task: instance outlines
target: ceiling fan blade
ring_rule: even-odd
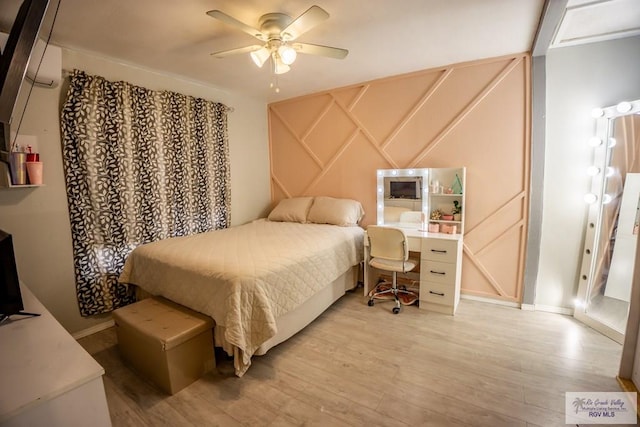
[[[291,45],[294,49],[300,53],[323,56],[338,59],[343,59],[347,56],[349,51],[345,49],[314,44],[304,43],[295,43]]]
[[[251,45],[243,47],[211,53],[211,56],[218,58],[222,58],[233,55],[243,53],[252,52],[260,49],[264,46],[256,45]]]
[[[304,33],[308,31],[321,22],[329,18],[329,14],[325,10],[318,6],[312,6],[289,24],[281,33],[282,38],[286,41],[294,40]]]
[[[211,10],[205,13],[208,15],[223,22],[240,30],[258,39],[266,42],[268,37],[261,33],[261,31],[246,24],[234,18],[219,10]]]

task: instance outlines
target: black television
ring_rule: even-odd
[[[21,311],[24,309],[15,259],[12,236],[7,232],[0,230],[0,324],[13,315],[37,316],[38,314],[32,313],[28,313]]]
[[[11,135],[10,126],[18,97],[41,26],[49,4],[49,0],[23,0],[14,19],[6,44],[0,55],[0,161],[8,162],[8,158],[11,151]]]
[[[410,180],[393,180],[389,182],[389,194],[391,198],[412,199],[420,199],[420,183],[419,179],[412,179]]]

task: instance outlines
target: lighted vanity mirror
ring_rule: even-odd
[[[434,233],[463,235],[464,231],[465,193],[466,168],[462,167],[448,168],[385,169],[377,169],[377,224],[413,229]]]
[[[629,307],[638,226],[640,189],[640,158],[636,155],[640,150],[640,99],[593,111],[597,119],[596,134],[590,141],[593,152],[594,163],[589,168],[588,172],[592,177],[591,192],[585,196],[585,201],[589,203],[587,224],[595,224],[585,230],[585,244],[575,313],[575,317],[599,330],[618,342],[623,339]]]
[[[412,229],[422,229],[424,214],[428,218],[427,198],[428,188],[428,169],[377,169],[377,225],[395,226]]]

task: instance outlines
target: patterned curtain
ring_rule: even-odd
[[[154,91],[124,82],[113,82],[75,70],[71,75],[70,86],[61,116],[64,166],[73,245],[77,295],[81,314],[87,316],[107,312],[132,302],[134,298],[128,288],[117,280],[127,256],[137,245],[171,237],[187,235],[228,227],[230,215],[230,172],[227,131],[227,108],[222,104],[167,91]]]

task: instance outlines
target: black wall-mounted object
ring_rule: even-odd
[[[11,147],[10,127],[18,97],[39,32],[49,4],[49,0],[23,0],[12,25],[6,45],[0,56],[0,160],[7,162]]]

